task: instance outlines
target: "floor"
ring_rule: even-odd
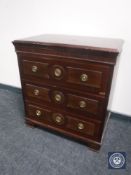
[[[23,103],[21,93],[6,89],[2,88],[4,89],[0,89],[0,175],[130,175],[131,173],[131,119],[114,114],[111,115],[104,138],[102,147],[99,152],[95,152],[91,150],[86,146],[76,142],[63,138],[39,128],[31,128],[26,125],[24,121],[24,114]],[[116,170],[108,169],[108,152],[113,152],[115,151],[121,152],[126,152],[127,160],[126,165],[126,169]]]

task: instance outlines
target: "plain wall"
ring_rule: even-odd
[[[131,11],[130,9],[131,5],[130,0],[98,0],[100,1],[94,0],[30,0],[11,0],[0,0],[0,67],[0,83],[1,83],[13,86],[20,87],[19,70],[18,72],[17,60],[14,48],[11,42],[15,39],[46,33],[60,34],[79,35],[102,37],[117,38],[124,39],[125,42],[123,47],[123,51],[117,63],[115,70],[114,79],[112,87],[108,109],[115,112],[131,116],[131,105],[130,101],[131,97],[131,54]]]

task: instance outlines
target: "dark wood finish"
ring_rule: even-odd
[[[90,139],[95,137],[96,139],[97,137],[98,139],[101,126],[101,122],[94,120],[88,120],[88,122],[84,120],[80,119],[79,120],[76,116],[78,115],[70,115],[70,114],[66,112],[62,112],[58,110],[46,107],[42,107],[30,104],[28,105],[27,103],[26,107],[27,113],[27,118],[33,120],[37,120],[35,121],[40,122],[47,125],[47,129],[50,124],[52,127],[61,128],[61,130],[70,130],[70,131],[75,133],[79,135],[81,135],[86,138],[87,134],[88,135]],[[79,129],[79,124],[83,124],[84,126],[84,128]],[[57,121],[56,118],[58,116],[62,119],[59,121]],[[40,112],[40,114],[38,116],[37,113],[39,110]]]
[[[22,64],[23,68],[23,71],[25,75],[27,74],[28,75],[32,75],[33,76],[45,78],[49,79],[49,77],[47,73],[48,64],[39,62],[35,62],[24,60],[23,61],[23,66]],[[35,65],[36,69],[37,67],[36,72],[33,72],[32,70]]]
[[[50,102],[51,101],[49,97],[49,92],[50,90],[46,88],[37,86],[35,85],[26,84],[25,87],[25,92],[27,97],[32,97],[42,100],[46,102]]]
[[[75,95],[69,94],[68,97],[68,101],[67,106],[71,108],[80,110],[81,111],[85,111],[86,113],[89,112],[93,114],[97,114],[98,110],[98,104],[99,102],[95,100],[90,99],[83,97]]]
[[[103,111],[105,110],[105,106],[104,105],[105,99],[97,99],[93,96],[92,98],[81,94],[80,92],[76,95],[73,91],[69,90],[65,90],[63,87],[62,89],[58,87],[53,87],[45,85],[43,86],[25,83],[23,86],[24,92],[27,99],[35,101],[39,104],[44,103],[45,103],[51,106],[54,106],[63,108],[65,110],[69,111],[73,111],[81,114],[85,116],[94,118],[99,119],[101,119],[103,116]],[[57,96],[61,98],[60,101],[56,100],[55,97],[57,97]],[[83,106],[83,103],[85,103],[85,106]]]
[[[76,37],[57,35],[45,35],[41,36],[18,40],[13,41],[17,53],[22,87],[22,88],[25,107],[27,124],[35,126],[40,126],[51,131],[55,131],[62,134],[83,142],[87,144],[90,147],[96,150],[100,148],[104,127],[106,123],[107,106],[114,66],[116,62],[116,59],[121,49],[123,41],[118,39],[104,39],[88,37]]]
[[[108,79],[110,78],[112,70],[112,67],[105,65],[94,64],[90,63],[91,64],[80,62],[81,63],[74,61],[70,62],[66,60],[65,63],[61,57],[61,61],[55,62],[56,58],[50,57],[43,57],[41,54],[41,59],[36,59],[40,61],[39,62],[33,57],[29,58],[31,57],[25,58],[33,61],[27,61],[23,56],[21,57],[20,55],[20,63],[22,66],[22,77],[29,80],[29,79],[33,81],[34,82],[43,82],[42,80],[43,78],[44,82],[50,83],[52,84],[52,83],[56,85],[56,83],[62,85],[62,83],[64,87],[68,87],[69,86],[73,88],[73,89],[77,88],[83,90],[87,90],[94,93],[105,92],[106,94],[108,83],[109,83]],[[60,67],[62,74],[61,76],[56,78],[53,74],[54,70],[54,67]],[[84,73],[85,74],[89,77],[87,81],[83,81],[82,82],[81,77]],[[37,68],[36,72],[33,72],[32,69],[33,66],[36,66]],[[51,59],[49,60],[45,60],[49,58]]]

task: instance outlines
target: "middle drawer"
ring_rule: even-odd
[[[34,99],[38,103],[45,103],[49,105],[53,105],[55,107],[65,108],[71,112],[78,113],[89,116],[91,113],[91,118],[92,116],[95,118],[102,118],[102,116],[104,109],[104,100],[102,99],[91,98],[86,95],[86,96],[81,95],[80,93],[78,94],[72,92],[72,91],[58,88],[54,87],[49,87],[47,86],[43,87],[35,85],[29,84],[24,84],[24,90],[26,97],[30,100]]]

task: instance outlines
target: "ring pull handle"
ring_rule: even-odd
[[[83,74],[80,76],[80,80],[83,82],[89,81],[88,80],[88,75],[87,74]]]
[[[86,106],[86,102],[82,100],[82,101],[79,102],[80,109],[81,108],[85,108]]]
[[[34,89],[34,95],[37,96],[39,95],[39,90],[38,89]]]
[[[59,113],[53,113],[52,118],[53,116],[53,120],[56,124],[60,125],[63,125],[65,121],[65,119],[63,115]]]
[[[62,98],[63,97],[59,94],[57,94],[55,95],[55,99],[57,102],[61,102]]]
[[[78,128],[79,130],[83,130],[84,128],[84,124],[82,123],[78,123]]]
[[[56,77],[60,77],[62,74],[62,72],[60,68],[55,68],[54,73],[54,74]]]
[[[36,116],[39,117],[40,117],[42,113],[41,112],[40,110],[36,110]]]
[[[34,72],[34,73],[38,71],[38,67],[34,65],[32,67],[32,72]]]

